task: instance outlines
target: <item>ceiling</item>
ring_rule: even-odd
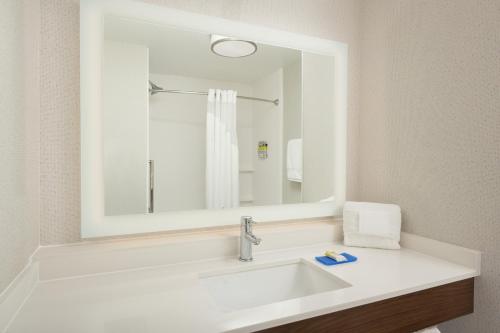
[[[230,58],[218,56],[212,53],[210,49],[210,35],[175,29],[171,27],[152,24],[147,22],[131,20],[108,15],[105,19],[105,39],[128,43],[146,45],[150,50],[150,73],[179,75],[209,79],[247,83],[251,83],[269,74],[282,67],[300,60],[301,51],[261,44],[258,44],[258,51],[253,55],[242,58]]]

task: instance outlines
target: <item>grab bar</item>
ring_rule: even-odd
[[[148,167],[149,165],[149,189],[148,212],[153,214],[154,210],[154,160],[149,160]]]

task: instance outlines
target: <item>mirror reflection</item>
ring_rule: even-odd
[[[208,209],[228,209],[242,206],[286,204],[308,202],[333,201],[334,185],[334,113],[333,58],[219,35],[207,35],[109,16],[105,18],[102,67],[101,71],[105,202],[105,215],[139,214],[183,210]]]

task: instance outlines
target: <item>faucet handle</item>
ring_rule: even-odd
[[[241,224],[249,225],[254,224],[258,223],[252,219],[254,218],[250,216],[242,216],[241,219]]]

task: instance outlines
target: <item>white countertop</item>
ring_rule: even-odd
[[[198,332],[250,332],[345,309],[477,276],[479,272],[475,269],[459,265],[408,249],[396,250],[383,250],[345,247],[339,244],[331,243],[305,247],[256,253],[252,263],[242,263],[235,258],[215,259],[182,263],[150,268],[45,281],[39,283],[8,329],[8,333],[29,332],[115,333]],[[238,311],[226,312],[220,310],[206,290],[200,283],[198,276],[202,273],[241,266],[258,265],[302,257],[352,285],[351,287]],[[357,262],[334,266],[323,266],[315,261],[314,257],[322,254],[327,248],[347,252],[358,257]]]

